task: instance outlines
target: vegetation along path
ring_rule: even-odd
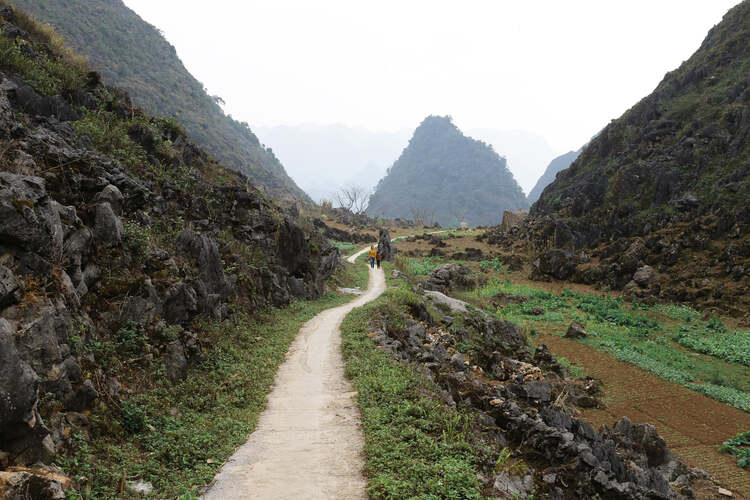
[[[664,380],[658,377],[577,342],[552,335],[547,335],[539,338],[536,342],[545,343],[553,353],[579,365],[590,375],[601,379],[604,384],[607,408],[584,411],[583,418],[596,425],[609,424],[626,414],[635,423],[649,422],[653,424],[672,450],[686,463],[705,470],[734,491],[736,498],[750,498],[750,473],[736,466],[736,457],[719,452],[717,448],[728,436],[733,436],[750,428],[750,415],[678,385]]]
[[[381,269],[370,269],[368,292],[347,304],[324,311],[305,324],[290,349],[286,360],[277,373],[274,391],[269,395],[267,408],[261,415],[256,430],[223,467],[204,499],[288,499],[365,498],[366,479],[362,476],[363,460],[362,454],[363,444],[359,411],[354,401],[355,393],[345,376],[340,349],[341,339],[339,327],[345,316],[353,309],[376,299],[385,289],[385,278]],[[347,259],[352,264],[367,248]]]

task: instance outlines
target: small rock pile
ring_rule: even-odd
[[[473,289],[478,282],[469,268],[460,264],[452,263],[447,263],[439,266],[433,270],[421,284],[424,289],[442,292],[444,293],[450,290],[457,289]]]

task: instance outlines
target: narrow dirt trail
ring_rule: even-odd
[[[362,435],[359,410],[354,399],[356,394],[344,373],[344,364],[341,354],[340,324],[351,310],[375,299],[385,291],[385,278],[382,269],[370,269],[367,292],[347,304],[324,311],[303,325],[276,376],[274,388],[268,398],[268,407],[261,413],[256,429],[224,466],[203,498],[207,500],[258,499],[365,499],[366,481],[362,474],[364,464]],[[351,263],[369,247],[346,259]]]
[[[736,500],[750,497],[750,473],[736,466],[736,457],[719,452],[717,448],[724,440],[750,428],[750,415],[678,385],[664,380],[658,377],[577,342],[551,335],[547,335],[538,339],[538,343],[545,343],[555,355],[562,356],[582,366],[587,373],[602,380],[607,408],[584,410],[582,417],[595,426],[604,424],[611,425],[625,414],[635,423],[651,422],[675,454],[688,464],[705,470],[734,492]]]

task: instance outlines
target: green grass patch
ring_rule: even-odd
[[[399,267],[401,267],[404,272],[411,276],[423,276],[428,275],[438,267],[447,261],[439,257],[411,258],[403,258],[399,257],[398,260]]]
[[[366,471],[369,482],[367,491],[372,499],[403,499],[407,498],[436,499],[444,498],[467,499],[482,499],[482,486],[476,474],[481,467],[491,462],[490,451],[478,445],[471,439],[473,415],[450,408],[438,398],[438,388],[413,366],[397,362],[378,349],[367,335],[372,321],[376,318],[387,317],[396,322],[404,304],[413,299],[413,294],[402,288],[391,288],[375,302],[351,312],[342,324],[343,348],[347,374],[352,380],[359,394],[358,401],[362,412],[367,460]]]
[[[349,242],[344,242],[332,240],[329,240],[332,245],[337,247],[340,251],[342,255],[347,256],[355,252],[357,248],[356,245]]]

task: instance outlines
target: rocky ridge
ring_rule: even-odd
[[[120,397],[136,382],[125,377],[154,362],[164,362],[166,377],[177,381],[202,360],[206,345],[197,318],[219,322],[238,309],[249,311],[286,304],[294,298],[318,298],[339,263],[339,251],[294,211],[286,212],[252,186],[243,175],[224,169],[194,144],[170,121],[151,117],[132,105],[125,92],[103,84],[98,75],[70,65],[66,53],[58,53],[48,41],[49,32],[28,25],[18,26],[18,12],[4,6],[0,10],[0,44],[17,56],[0,66],[0,136],[3,164],[0,174],[0,467],[47,463],[70,448],[73,434],[90,432],[88,415],[92,411],[118,412]],[[21,482],[28,472],[21,471],[9,478],[4,479]]]

